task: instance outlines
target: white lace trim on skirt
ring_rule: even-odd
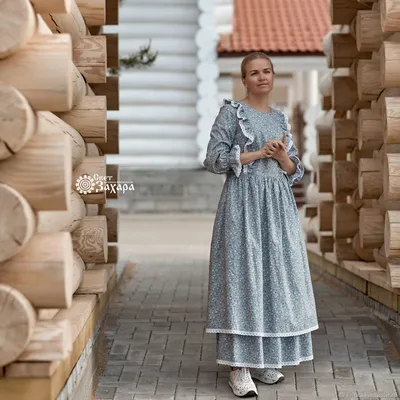
[[[217,364],[226,365],[228,365],[234,367],[261,368],[259,369],[266,368],[276,368],[278,369],[283,367],[284,366],[294,366],[298,365],[302,362],[313,360],[314,356],[310,355],[311,356],[302,357],[295,361],[291,361],[283,362],[279,364],[258,364],[242,363],[238,363],[222,360],[217,359]]]
[[[301,335],[319,329],[319,325],[315,325],[314,327],[308,328],[300,331],[294,332],[275,333],[253,332],[235,330],[223,329],[212,329],[206,328],[206,333],[218,333],[231,334],[248,336],[267,337],[287,337]]]

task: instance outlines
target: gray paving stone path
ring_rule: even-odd
[[[141,260],[129,278],[123,282],[109,309],[105,329],[107,359],[98,381],[95,400],[158,400],[213,400],[236,399],[228,385],[229,367],[215,364],[215,336],[204,332],[207,300],[208,266],[204,259],[175,259]],[[259,399],[268,400],[400,399],[400,360],[389,346],[389,338],[366,306],[320,280],[315,280],[314,284],[320,328],[313,333],[314,360],[281,369],[286,378],[281,384],[269,386],[258,382]]]

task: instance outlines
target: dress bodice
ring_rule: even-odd
[[[270,112],[260,112],[254,109],[242,101],[239,101],[243,106],[247,116],[254,138],[253,142],[247,147],[246,151],[257,151],[266,143],[270,140],[282,140],[282,138],[285,133],[282,129],[282,120],[278,111],[270,106]],[[253,174],[261,174],[264,176],[270,175],[275,176],[281,176],[285,173],[281,168],[276,160],[271,158],[263,158],[265,159],[260,159],[248,166],[248,170]]]

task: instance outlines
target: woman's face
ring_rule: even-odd
[[[246,68],[246,77],[242,80],[249,93],[256,94],[268,94],[272,90],[274,77],[272,70],[272,66],[269,60],[265,59],[256,59],[247,63]]]

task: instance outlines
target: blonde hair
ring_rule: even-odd
[[[243,80],[246,76],[246,67],[249,62],[254,60],[257,59],[265,59],[269,61],[271,65],[272,69],[272,73],[275,74],[274,67],[273,63],[268,55],[262,52],[253,52],[244,57],[242,61],[241,66],[241,73]]]

